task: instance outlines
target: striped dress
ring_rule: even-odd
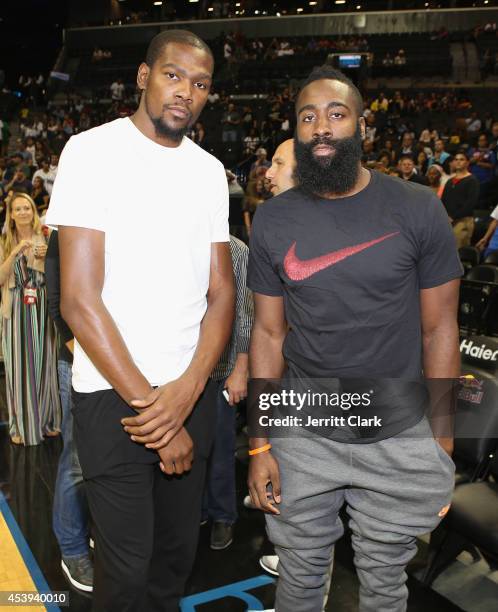
[[[27,267],[25,255],[17,256],[14,264],[15,286],[12,290],[12,314],[10,319],[3,318],[2,342],[5,365],[7,403],[9,414],[9,432],[11,437],[19,436],[25,446],[40,444],[43,440],[45,433],[61,430],[61,409],[58,389],[55,327],[48,316],[45,274]],[[31,305],[24,304],[23,288],[28,279],[32,287],[36,289],[37,299],[36,303]]]

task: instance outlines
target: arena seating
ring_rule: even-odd
[[[479,264],[480,260],[481,252],[477,248],[473,246],[463,247],[459,249],[459,257],[462,264],[464,268],[465,273],[469,272],[473,267]]]
[[[217,66],[216,85],[230,93],[265,93],[283,83],[285,87],[291,79],[299,80],[305,77],[314,66],[325,62],[329,53],[361,52],[357,49],[333,46],[339,41],[339,37],[326,37],[331,45],[327,48],[320,48],[315,52],[307,52],[306,47],[310,41],[310,37],[285,38],[295,51],[295,55],[263,59],[244,59],[243,63],[234,63],[232,72],[225,71],[222,49],[219,39],[212,43]],[[413,33],[409,34],[371,35],[368,38],[369,49],[373,54],[372,76],[402,76],[409,73],[411,77],[448,76],[451,71],[451,58],[448,40],[432,40],[428,34]],[[115,78],[122,78],[127,85],[134,85],[136,78],[136,68],[143,59],[144,48],[140,46],[121,46],[111,48],[112,57],[98,62],[92,61],[93,49],[72,48],[68,49],[68,59],[77,60],[79,65],[74,80],[75,86],[96,88],[108,86]],[[394,57],[401,48],[405,51],[406,65],[386,67],[381,63],[385,54],[389,53]],[[275,39],[278,43],[281,39],[261,38],[265,51]]]
[[[439,529],[432,534],[431,543],[432,549],[423,579],[425,585],[431,585],[435,579],[458,555],[462,551],[471,547],[475,546],[494,567],[498,561],[498,454],[495,450],[495,455],[490,465],[490,477],[484,480],[460,485],[456,487],[450,509]]]
[[[495,564],[498,559],[498,386],[496,361],[484,359],[479,349],[486,345],[493,353],[498,347],[498,342],[489,336],[480,336],[467,333],[462,337],[462,344],[478,349],[474,354],[461,347],[462,357],[462,373],[468,377],[460,380],[457,408],[455,416],[455,448],[453,457],[456,465],[455,489],[450,510],[438,528],[431,534],[428,559],[422,578],[424,584],[431,585],[435,579],[463,550],[467,550],[477,559],[481,553],[489,562]]]

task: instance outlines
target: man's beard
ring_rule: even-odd
[[[360,126],[358,125],[354,136],[338,139],[333,139],[326,136],[318,137],[307,143],[300,141],[295,133],[294,148],[296,160],[296,176],[299,186],[305,191],[310,194],[316,195],[335,194],[339,195],[347,193],[353,189],[358,179],[360,170],[360,162],[362,155],[362,142]],[[336,151],[330,156],[318,157],[313,154],[313,149],[317,144],[321,144],[333,147]]]
[[[174,142],[180,142],[187,133],[191,126],[191,121],[183,127],[179,128],[172,128],[163,120],[162,116],[153,116],[150,110],[146,99],[145,104],[147,113],[154,127],[156,136],[159,138],[165,138],[173,141]]]

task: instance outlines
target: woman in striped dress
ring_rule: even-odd
[[[13,444],[38,445],[47,436],[57,435],[60,430],[61,413],[57,379],[55,331],[52,321],[48,317],[44,269],[47,246],[35,205],[31,197],[24,193],[14,193],[8,202],[4,235],[0,243],[0,280],[2,300],[1,308],[2,322],[2,343],[5,366],[7,401],[9,416],[9,431]]]

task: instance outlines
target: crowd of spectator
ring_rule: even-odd
[[[429,186],[441,197],[446,181],[454,172],[454,155],[463,151],[469,159],[469,171],[480,184],[479,208],[490,208],[497,199],[498,121],[490,114],[477,113],[469,98],[453,91],[417,93],[394,91],[368,95],[364,98],[364,114],[366,125],[366,138],[363,144],[363,163],[370,168]],[[257,205],[270,195],[263,175],[273,152],[278,145],[293,135],[295,124],[294,104],[296,91],[290,86],[279,92],[272,92],[262,101],[245,100],[237,101],[223,91],[211,91],[204,113],[188,134],[197,144],[218,156],[236,177],[231,189],[245,189],[244,211],[252,215]],[[66,142],[72,135],[118,117],[130,115],[136,107],[137,99],[136,91],[126,88],[120,78],[111,84],[107,103],[70,94],[64,103],[50,103],[44,113],[21,110],[20,124],[21,136],[14,152],[7,156],[5,147],[0,162],[0,196],[3,202],[10,192],[23,192],[33,197],[40,215],[46,210],[57,169],[58,158]]]
[[[230,61],[266,60],[289,55],[311,55],[327,51],[331,53],[345,51],[369,51],[368,39],[364,36],[349,36],[344,38],[322,37],[280,39],[276,38],[269,40],[259,38],[247,39],[238,31],[223,35],[223,56],[225,60]]]
[[[250,60],[269,60],[287,56],[315,55],[324,51],[330,53],[347,51],[368,52],[369,48],[368,39],[364,36],[352,36],[336,38],[332,37],[284,38],[260,39],[262,38],[246,39],[241,31],[227,33],[221,36],[224,60],[228,62],[244,62]]]

